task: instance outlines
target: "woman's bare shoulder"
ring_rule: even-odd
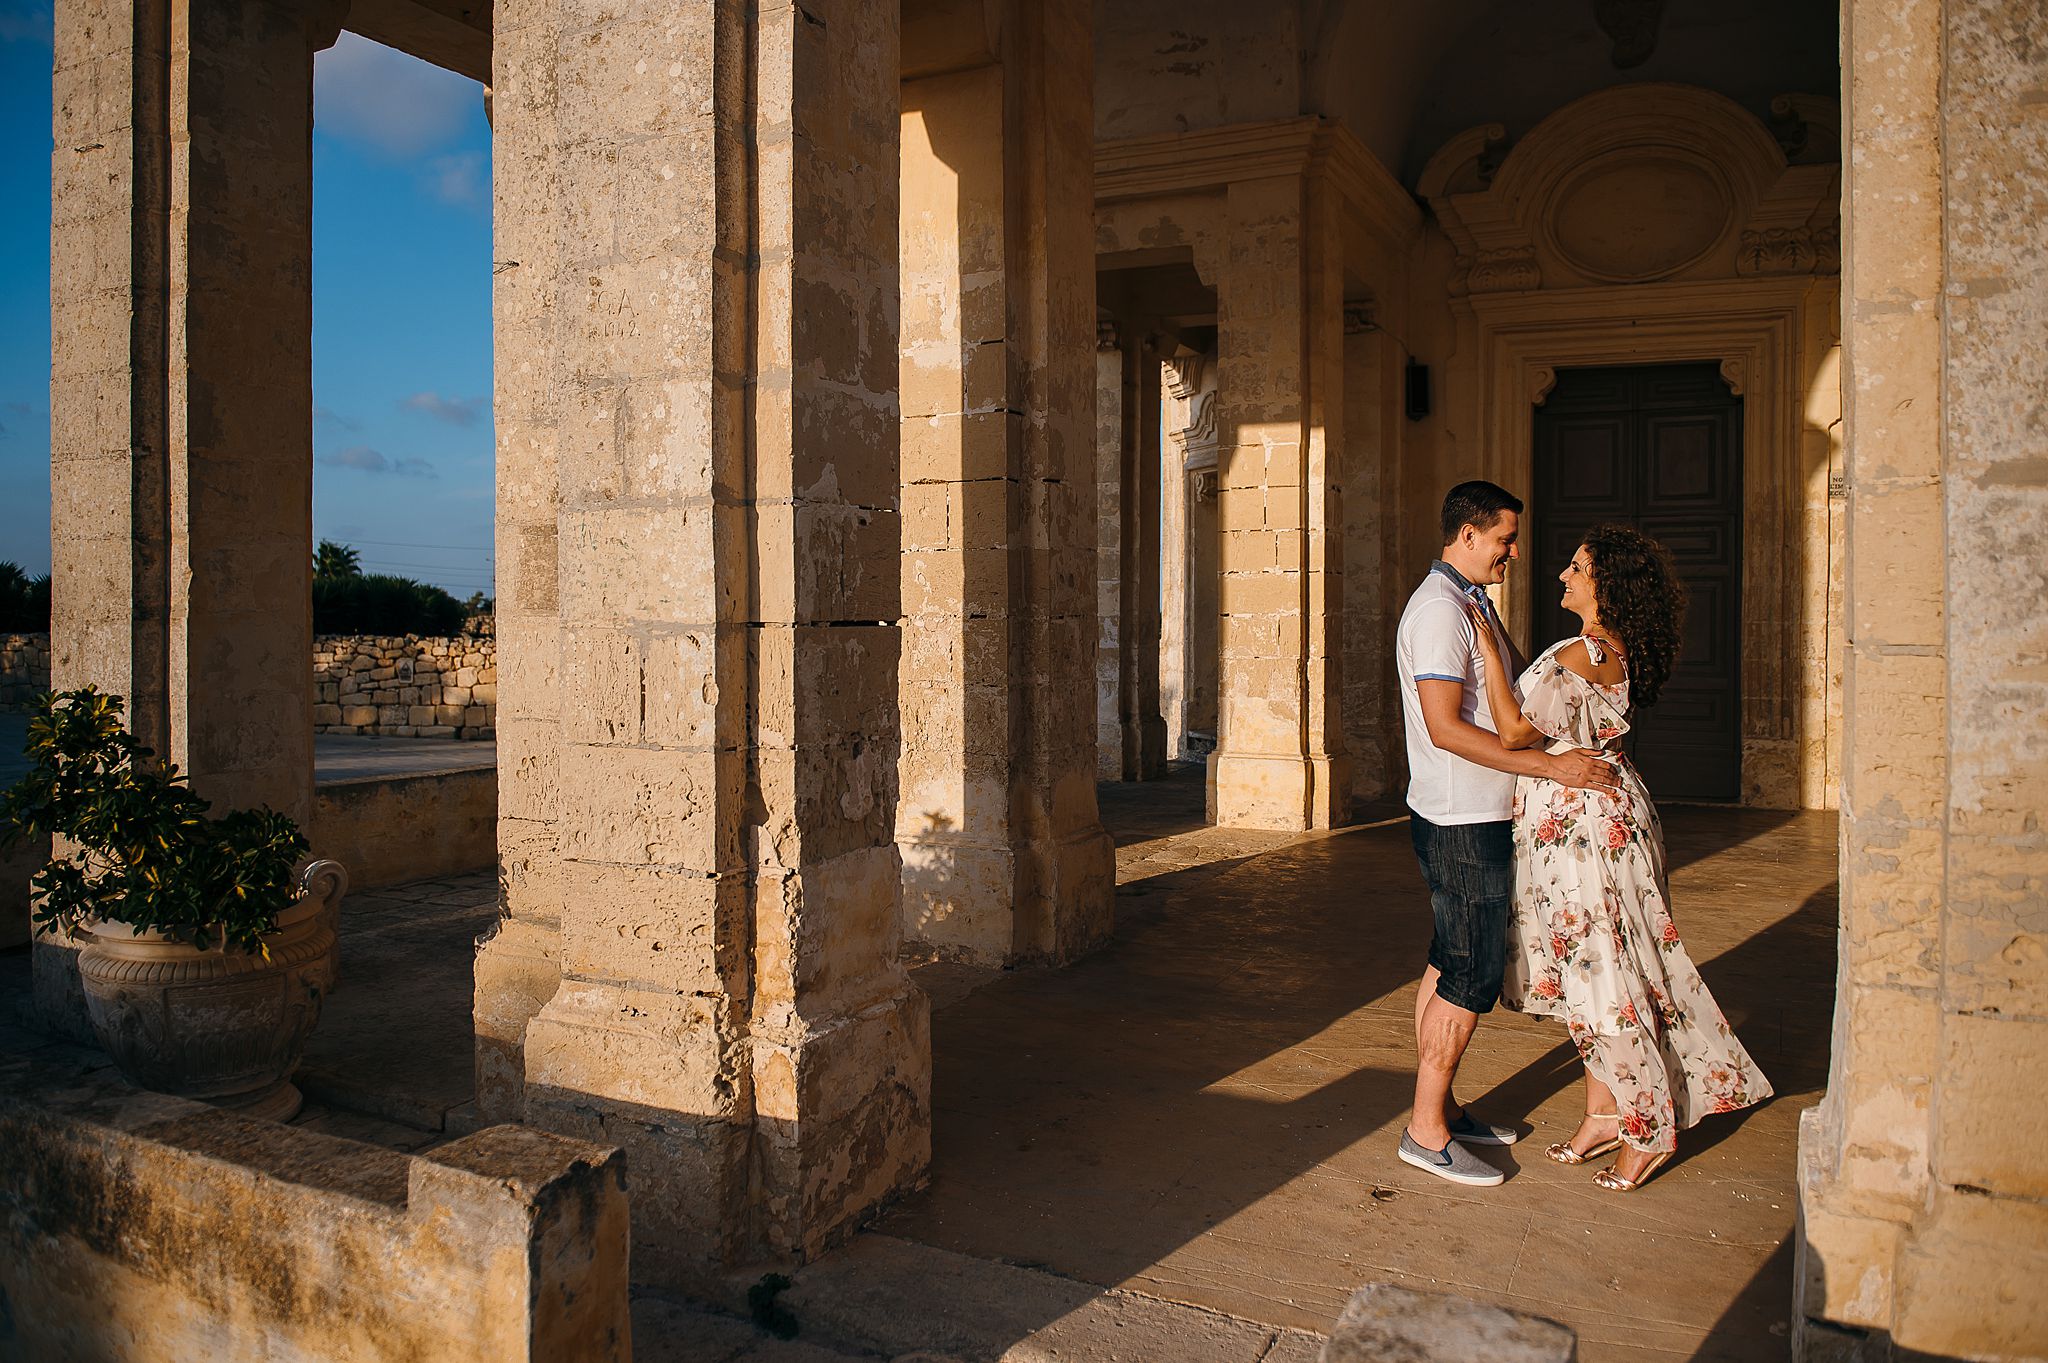
[[[1625,668],[1614,654],[1606,653],[1598,664],[1594,662],[1583,638],[1574,638],[1555,651],[1553,658],[1557,663],[1581,678],[1602,685],[1615,685],[1625,678]]]

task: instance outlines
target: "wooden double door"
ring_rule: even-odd
[[[1524,538],[1525,569],[1534,577],[1536,647],[1577,631],[1578,621],[1561,607],[1557,576],[1589,527],[1604,521],[1633,525],[1669,548],[1689,593],[1680,658],[1655,707],[1639,709],[1627,744],[1655,798],[1730,801],[1740,798],[1741,399],[1730,393],[1715,363],[1696,364],[1559,370],[1556,386],[1534,416],[1534,467],[1529,532]]]

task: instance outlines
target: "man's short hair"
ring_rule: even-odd
[[[1455,485],[1445,496],[1441,514],[1442,543],[1447,545],[1456,539],[1462,527],[1468,524],[1483,532],[1491,529],[1505,512],[1521,513],[1525,507],[1522,501],[1501,487],[1485,480],[1472,480]]]

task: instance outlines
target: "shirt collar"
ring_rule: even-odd
[[[1482,598],[1486,597],[1485,590],[1469,581],[1463,574],[1441,559],[1432,561],[1431,571],[1443,574],[1454,586],[1467,595]]]

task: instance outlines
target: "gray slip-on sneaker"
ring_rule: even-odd
[[[1455,1139],[1441,1151],[1434,1151],[1420,1144],[1404,1129],[1399,1148],[1400,1160],[1450,1181],[1471,1186],[1493,1186],[1504,1182],[1504,1174],[1469,1151]]]
[[[1520,1138],[1520,1133],[1514,1128],[1491,1124],[1476,1118],[1468,1107],[1458,1119],[1447,1124],[1453,1140],[1467,1144],[1504,1146],[1516,1143]]]

